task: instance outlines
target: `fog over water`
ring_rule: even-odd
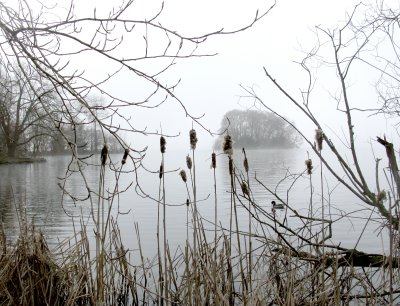
[[[91,203],[87,200],[75,203],[65,194],[63,200],[61,190],[57,185],[65,174],[65,169],[70,160],[68,156],[47,157],[47,162],[38,164],[4,165],[0,167],[0,211],[3,225],[8,237],[14,237],[18,232],[18,223],[16,207],[22,207],[26,212],[27,221],[43,229],[51,246],[55,246],[57,242],[73,235],[74,230],[79,230],[81,220],[88,225],[88,236],[92,235]],[[298,149],[290,150],[247,150],[250,167],[251,189],[256,203],[271,212],[271,201],[277,199],[254,180],[255,176],[267,187],[273,190],[295,210],[306,215],[309,209],[311,193],[309,176],[305,174],[304,157]],[[135,193],[136,179],[134,173],[122,173],[118,182],[120,192],[132,184],[131,188],[114,199],[112,214],[118,222],[124,244],[131,250],[138,249],[134,223],[139,225],[142,246],[146,255],[152,257],[156,253],[157,202],[149,198],[159,199],[159,180],[157,171],[161,160],[161,153],[154,151],[145,158],[144,165],[155,173],[139,171],[139,181],[142,197]],[[323,169],[326,184],[324,188],[326,203],[325,211],[329,210],[334,221],[332,243],[340,243],[342,247],[354,248],[368,217],[378,217],[340,185]],[[172,249],[184,245],[186,238],[186,205],[187,193],[185,185],[178,174],[177,169],[181,168],[187,171],[185,159],[190,150],[171,150],[165,153],[165,179],[167,223],[168,240]],[[199,149],[195,153],[198,208],[206,228],[213,229],[214,211],[214,183],[210,157],[211,151]],[[229,215],[231,198],[227,155],[218,155],[216,175],[217,181],[218,219],[226,230],[229,226]],[[386,240],[386,231],[381,229],[378,223],[370,221],[357,246],[361,250],[379,253],[387,249]],[[86,198],[87,191],[81,176],[76,173],[70,176],[66,184],[66,190],[77,198]],[[321,190],[319,186],[320,166],[314,160],[315,170],[312,177],[313,191],[312,199],[314,212],[320,213],[321,205]],[[100,167],[88,164],[84,169],[84,175],[91,189],[98,190]],[[107,170],[105,188],[112,193],[115,187],[115,174]],[[247,230],[248,215],[246,210],[238,203],[241,228]],[[243,156],[240,151],[235,153],[234,160],[239,170],[242,168]],[[294,229],[301,225],[292,219],[293,214],[288,210],[287,217],[288,225]],[[114,154],[110,158],[118,164],[121,158],[120,154]],[[341,218],[340,216],[356,210],[349,218]],[[278,211],[278,218],[284,218],[285,211]],[[94,195],[93,199],[94,211],[98,204]],[[255,220],[253,224],[256,233],[259,226]],[[127,169],[132,169],[132,164],[127,163]],[[98,162],[95,156],[90,162]],[[237,192],[241,194],[240,185]],[[276,235],[270,231],[271,236]]]

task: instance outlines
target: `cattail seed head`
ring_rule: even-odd
[[[196,148],[197,140],[198,142],[196,131],[193,129],[191,129],[189,133],[190,139],[190,141],[191,149],[195,150]]]
[[[160,166],[159,173],[159,178],[161,179],[163,176],[164,171],[164,167],[162,163]]]
[[[212,168],[215,169],[216,167],[216,154],[214,153],[212,153],[211,158],[212,162],[211,163]]]
[[[315,132],[315,140],[318,152],[322,150],[323,138],[324,135],[322,130],[320,129],[316,129]]]
[[[186,202],[186,206],[189,206],[189,199],[187,198]]]
[[[241,187],[243,194],[249,196],[249,191],[247,183],[244,181],[241,183]]]
[[[124,154],[122,160],[122,161],[123,166],[126,162],[127,157],[129,153],[129,149],[127,147],[124,151]]]
[[[233,150],[232,146],[233,144],[231,136],[228,134],[224,137],[223,148],[223,152],[226,154],[231,156],[233,154]]]
[[[244,168],[247,173],[249,172],[249,166],[247,158],[245,149],[243,148],[242,147],[242,151],[243,153],[245,158],[244,159],[243,164]]]
[[[378,202],[380,202],[386,199],[386,192],[383,190],[381,191],[377,194],[377,198]]]
[[[312,168],[313,170],[312,161],[311,159],[307,159],[305,162],[307,168],[307,172],[310,176],[312,173]]]
[[[192,160],[188,154],[186,157],[186,161],[187,167],[189,170],[192,168]]]
[[[108,152],[108,148],[107,144],[104,144],[104,145],[101,151],[101,164],[104,165],[105,165],[107,158]]]
[[[164,137],[162,135],[160,138],[160,149],[161,153],[165,153],[166,149],[166,141]]]
[[[248,160],[246,156],[243,162],[243,165],[246,172],[249,172],[249,169]]]
[[[183,181],[184,182],[186,183],[187,182],[187,178],[186,173],[184,169],[182,169],[179,173],[179,174],[181,177]]]
[[[233,158],[232,160],[231,156],[229,156],[229,173],[232,177],[233,173]]]

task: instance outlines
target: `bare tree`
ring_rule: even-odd
[[[121,1],[106,13],[95,9],[87,15],[76,11],[73,0],[69,2],[67,9],[63,10],[55,6],[50,7],[38,0],[34,5],[25,0],[17,0],[13,4],[0,2],[0,65],[20,68],[19,81],[29,89],[35,102],[71,149],[74,169],[66,168],[65,179],[59,184],[65,196],[69,196],[74,202],[83,201],[90,206],[90,215],[95,227],[96,252],[93,266],[94,276],[93,304],[104,305],[112,289],[107,284],[108,279],[118,279],[107,275],[107,266],[116,258],[125,258],[126,252],[113,247],[117,240],[109,233],[116,231],[117,225],[111,215],[113,204],[118,201],[119,188],[118,180],[128,156],[134,161],[133,171],[140,167],[141,156],[135,160],[132,151],[139,152],[124,142],[121,134],[161,134],[158,130],[137,129],[130,116],[131,110],[141,108],[155,109],[168,100],[179,104],[184,114],[205,129],[198,117],[191,116],[182,100],[174,93],[179,81],[173,84],[164,79],[164,74],[179,61],[213,55],[199,52],[199,46],[205,43],[209,37],[236,33],[246,30],[268,14],[274,4],[261,12],[255,12],[255,17],[244,25],[231,30],[220,29],[199,35],[187,36],[160,23],[164,10],[164,4],[151,14],[135,19],[139,5],[133,0]],[[94,123],[105,141],[107,135],[112,135],[124,150],[123,161],[117,165],[109,162],[109,148],[104,144],[98,164],[100,175],[97,189],[90,187],[83,168],[87,160],[79,154],[81,129]],[[168,305],[174,304],[173,299],[169,296],[172,285],[167,264],[167,246],[164,242],[165,264],[158,262],[167,277],[157,280],[162,291],[156,293],[157,299]],[[55,112],[46,108],[46,101],[27,71],[33,71],[49,85],[49,89],[57,102]],[[111,90],[109,84],[123,74],[127,87],[141,86],[141,95],[127,98],[118,91]],[[83,179],[87,196],[78,196],[68,193],[66,179],[77,172]],[[88,58],[105,67],[103,74],[93,75],[84,67]],[[108,166],[115,171],[115,185],[111,190],[105,186],[105,177]],[[136,190],[144,197],[151,197],[143,192],[135,175]],[[104,102],[101,106],[89,98],[95,96],[101,96]],[[123,282],[136,283],[129,275]],[[165,205],[165,201],[155,200],[158,205]],[[196,297],[200,297],[200,290],[196,289]],[[164,173],[160,168],[160,180]],[[108,254],[109,247],[115,250]],[[126,272],[130,274],[127,263]]]
[[[78,16],[74,10],[74,2],[70,1],[68,9],[64,10],[63,16],[53,16],[52,11],[56,7],[49,7],[38,1],[39,9],[33,9],[27,1],[20,0],[14,6],[0,3],[0,21],[1,39],[0,60],[5,66],[16,63],[21,67],[28,67],[50,83],[59,103],[58,108],[63,115],[54,117],[51,113],[47,114],[56,127],[60,124],[74,124],[76,120],[76,112],[86,111],[96,121],[101,131],[107,131],[118,138],[123,147],[127,146],[118,135],[118,131],[149,134],[158,132],[136,129],[127,115],[126,108],[156,108],[170,98],[180,103],[185,114],[201,125],[197,118],[193,117],[188,113],[184,104],[174,93],[177,84],[168,84],[161,76],[179,60],[195,57],[208,56],[197,51],[199,45],[204,43],[211,36],[237,33],[250,27],[268,13],[272,7],[261,13],[256,12],[254,19],[245,26],[228,31],[222,29],[193,37],[181,35],[176,31],[162,25],[159,20],[163,12],[163,5],[151,16],[145,16],[141,19],[129,18],[136,8],[133,0],[123,1],[107,13],[100,13],[95,10],[88,16]],[[134,82],[139,80],[140,85],[147,93],[145,97],[140,99],[128,99],[114,94],[107,86],[112,79],[123,73]],[[101,61],[113,70],[106,73],[102,76],[93,77],[75,62],[76,57],[91,58]],[[99,107],[86,98],[90,95],[101,95],[110,114],[107,118],[99,118],[97,111]],[[24,73],[19,77],[30,87],[39,103],[43,103],[42,97],[31,82],[28,74]],[[132,47],[137,41],[137,37],[142,37],[143,49],[132,52]],[[158,37],[157,45],[153,48],[152,37]],[[74,143],[69,138],[68,143]]]
[[[264,68],[265,75],[272,83],[315,127],[319,131],[325,145],[334,155],[343,173],[339,172],[321,153],[313,135],[309,136],[302,133],[301,127],[295,127],[310,147],[333,176],[361,201],[369,206],[377,208],[385,219],[398,228],[398,219],[396,215],[391,215],[378,195],[382,191],[378,182],[368,182],[364,172],[370,169],[363,170],[359,160],[356,137],[356,123],[353,118],[354,114],[358,112],[369,112],[373,113],[379,108],[361,108],[359,101],[352,101],[353,95],[348,92],[351,85],[351,77],[358,74],[356,63],[362,62],[371,67],[377,67],[374,63],[363,58],[371,58],[371,49],[376,50],[376,40],[373,40],[373,35],[379,35],[378,29],[373,24],[370,33],[364,28],[363,34],[354,27],[355,14],[361,8],[356,7],[343,27],[332,30],[316,27],[319,40],[318,45],[299,63],[306,73],[309,82],[305,89],[301,89],[299,99],[274,78],[268,69]],[[313,90],[317,78],[314,74],[315,70],[313,67],[320,67],[326,65],[337,79],[332,85],[335,94],[330,95],[337,106],[338,118],[342,115],[347,128],[345,139],[339,141],[345,144],[346,151],[341,150],[342,145],[336,144],[333,139],[338,136],[335,132],[330,136],[323,123],[312,110],[312,105],[314,101]],[[263,101],[253,88],[243,87],[250,96],[261,106],[279,114],[279,112]],[[326,55],[320,46],[328,46],[331,53]],[[345,157],[348,152],[351,156],[350,160]],[[397,191],[392,194],[397,197]],[[323,36],[327,40],[321,41]],[[390,57],[385,61],[390,62]]]
[[[51,91],[47,89],[46,83],[33,71],[26,67],[24,69],[24,73],[30,78],[30,85],[21,77],[22,71],[17,67],[18,71],[9,66],[1,70],[0,85],[0,121],[1,131],[7,150],[8,157],[14,157],[18,154],[18,150],[23,151],[28,144],[32,144],[34,140],[38,141],[39,138],[50,135],[49,128],[51,125],[47,114],[52,114],[53,112],[55,101]],[[40,94],[41,104],[34,94]]]
[[[277,190],[258,182],[282,204],[290,216],[304,226],[293,228],[286,223],[273,218],[262,208],[256,205],[253,217],[260,223],[271,227],[278,235],[277,246],[272,253],[271,258],[292,256],[296,258],[291,262],[300,275],[301,282],[310,279],[310,294],[306,299],[306,304],[314,302],[321,304],[347,303],[354,299],[367,299],[376,295],[383,303],[396,304],[399,290],[398,275],[399,204],[400,184],[394,141],[379,136],[371,144],[375,151],[386,156],[386,167],[382,165],[380,157],[374,159],[371,151],[371,161],[367,166],[360,161],[365,152],[360,149],[360,140],[365,122],[356,120],[361,116],[378,116],[385,123],[387,116],[398,116],[399,47],[398,31],[400,7],[387,7],[383,1],[375,6],[357,5],[340,28],[330,29],[319,26],[315,29],[318,44],[297,63],[305,73],[306,86],[296,93],[289,86],[277,81],[271,71],[264,67],[265,76],[273,87],[315,128],[315,134],[310,135],[308,128],[292,125],[300,133],[318,161],[305,157],[305,172],[297,175],[291,174],[282,180],[292,179],[296,182],[309,176],[311,193],[308,213],[303,215],[289,200],[289,196],[282,196]],[[359,217],[353,207],[333,208],[328,177],[332,177],[359,204],[369,211],[369,216],[365,220],[365,225],[351,249],[343,248],[338,241],[331,240],[333,225],[344,218],[352,222],[352,216]],[[389,257],[383,254],[370,254],[357,248],[367,226],[383,228],[387,233]],[[243,87],[247,95],[257,106],[273,112],[285,120],[279,109],[264,100],[254,87]],[[320,116],[315,107],[317,103],[336,108],[334,126],[328,126],[324,120],[333,118]],[[349,290],[339,286],[331,276],[338,272],[337,267],[341,266],[341,277],[349,280],[353,287]],[[317,165],[319,169],[319,187],[320,199],[316,199],[312,176]],[[371,267],[387,267],[386,280],[381,282],[373,278],[378,271]],[[302,270],[301,264],[306,262],[317,265],[311,274]],[[365,92],[372,88],[378,94],[369,96],[370,101],[365,99]],[[318,91],[318,85],[328,90],[328,99]],[[367,283],[374,293],[358,290]],[[271,218],[275,225],[267,224],[260,216]],[[386,130],[379,130],[369,137],[385,134]],[[316,294],[315,286],[322,290],[324,294]],[[281,278],[280,288],[286,288]],[[373,225],[373,220],[379,220],[378,225]],[[348,266],[352,267],[349,271],[343,268]],[[362,272],[354,267],[363,267]],[[394,130],[397,126],[388,126]],[[299,284],[298,290],[303,287]]]

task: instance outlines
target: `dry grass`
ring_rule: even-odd
[[[245,156],[245,174],[237,168],[231,156],[225,161],[229,164],[231,198],[230,227],[225,229],[216,224],[218,220],[217,209],[210,228],[206,228],[196,205],[195,146],[193,152],[187,177],[183,180],[190,200],[191,227],[192,242],[187,239],[186,244],[172,253],[165,237],[159,237],[157,255],[153,258],[143,258],[139,228],[135,226],[138,244],[136,260],[130,258],[131,253],[124,247],[117,224],[109,214],[111,206],[95,214],[96,241],[88,240],[86,227],[82,223],[81,227],[71,239],[60,243],[55,249],[49,250],[44,235],[33,226],[20,221],[20,237],[11,245],[4,234],[0,235],[0,305],[382,305],[398,303],[399,281],[397,253],[399,243],[392,243],[392,256],[371,258],[365,254],[328,244],[325,240],[327,234],[321,230],[321,223],[327,233],[331,223],[312,214],[303,217],[293,210],[291,216],[303,222],[301,228],[292,228],[278,218],[275,213],[259,206],[253,198],[249,176],[249,162]],[[165,222],[166,205],[163,200],[167,191],[163,187],[164,172],[160,171],[160,195],[158,203],[162,209],[158,220],[165,234],[168,226]],[[248,213],[249,227],[245,230],[238,228],[238,207]],[[397,231],[390,227],[392,241],[397,242]],[[215,187],[215,206],[217,202],[217,192]],[[241,188],[246,183],[246,193]],[[375,267],[368,267],[370,263],[375,263]],[[99,205],[103,196],[100,191]],[[211,239],[207,232],[213,233]]]

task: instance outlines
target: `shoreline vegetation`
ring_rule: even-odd
[[[9,164],[18,164],[35,163],[39,163],[46,162],[46,159],[43,157],[34,157],[36,158],[30,157],[17,157],[13,158],[5,157],[0,157],[0,165]]]
[[[56,153],[50,152],[40,152],[40,156],[35,157],[21,156],[16,157],[0,156],[0,165],[5,164],[15,164],[36,163],[40,163],[45,162],[47,161],[46,156],[61,156],[63,155],[70,156],[69,152]],[[88,157],[99,154],[99,152],[97,151],[83,151],[78,153],[83,154]],[[114,155],[115,154],[122,153],[125,151],[120,149],[118,150],[113,150]]]
[[[215,141],[213,146],[215,150],[219,149],[223,143],[225,132],[229,131],[232,141],[233,148],[239,149],[243,148],[250,149],[284,149],[297,148],[302,144],[302,140],[300,136],[292,126],[284,119],[271,112],[251,109],[245,110],[229,110],[224,116],[221,122],[221,126],[219,130],[219,136]]]
[[[187,24],[176,25],[173,9],[165,9],[164,2],[146,5],[129,0],[104,6],[78,5],[81,1],[67,1],[65,9],[46,1],[0,1],[0,34],[2,38],[0,52],[0,152],[10,155],[70,151],[72,167],[67,166],[61,182],[67,182],[73,174],[81,177],[80,194],[66,184],[58,184],[62,194],[61,206],[68,200],[87,206],[90,216],[84,220],[71,217],[75,235],[49,251],[44,235],[26,220],[24,205],[33,203],[15,203],[19,224],[20,237],[11,243],[0,222],[0,305],[138,305],[179,306],[216,305],[220,306],[283,305],[398,305],[400,301],[400,177],[397,158],[398,141],[400,53],[400,6],[382,0],[355,4],[336,24],[311,27],[315,38],[310,46],[309,36],[293,62],[301,70],[293,70],[285,64],[248,43],[253,40],[238,40],[234,50],[246,45],[253,53],[243,53],[243,61],[253,54],[268,56],[259,63],[264,75],[241,71],[235,54],[232,62],[222,61],[223,66],[201,67],[201,72],[176,65],[192,59],[196,61],[222,53],[212,47],[216,38],[245,32],[266,18],[278,2],[246,4],[238,15],[231,8],[212,6],[216,20],[207,15],[207,27],[203,27],[204,17]],[[222,212],[220,206],[222,195],[217,192],[215,152],[211,153],[212,164],[209,179],[215,185],[208,191],[215,207],[214,216],[205,220],[197,206],[200,200],[195,126],[215,135],[203,119],[206,111],[217,112],[211,107],[219,101],[214,88],[225,86],[217,74],[212,88],[199,88],[199,77],[212,75],[214,69],[236,73],[242,90],[236,105],[252,108],[245,112],[234,110],[226,114],[219,133],[225,166],[224,197],[229,208]],[[154,258],[143,257],[139,227],[137,222],[130,237],[121,237],[118,222],[125,213],[119,210],[120,194],[124,192],[119,179],[124,174],[132,175],[131,188],[144,199],[153,201],[158,211],[152,217],[156,228]],[[308,146],[303,169],[296,173],[289,168],[274,187],[260,180],[246,156],[245,148],[263,143],[269,146],[295,146],[302,141]],[[170,248],[169,193],[175,192],[164,180],[171,174],[185,187],[179,203],[171,203],[186,212],[186,241],[175,250]],[[168,164],[166,141],[190,123],[190,148],[185,168],[177,169]],[[156,135],[160,137],[159,161],[149,169],[142,162],[148,151],[135,140]],[[348,249],[335,241],[335,231],[344,221],[353,226],[356,219],[362,226],[353,228],[355,240]],[[381,254],[369,254],[361,250],[360,239],[366,239],[368,227],[374,227],[376,243],[382,245]],[[81,151],[101,152],[95,163],[94,189],[86,178],[85,167],[94,164]],[[282,216],[257,199],[255,187],[283,207]],[[342,188],[353,198],[356,206],[341,207],[334,192]],[[148,194],[140,187],[138,169],[146,171],[155,190]],[[303,187],[302,199],[306,209],[298,210],[293,195],[294,185]],[[270,49],[287,48],[285,44],[264,44],[271,38],[260,32],[255,40]],[[190,103],[211,99],[203,111],[192,115]],[[371,163],[363,164],[359,157],[367,152],[359,146],[369,140]],[[274,26],[277,31],[287,25],[297,28],[285,14]],[[189,6],[178,13],[200,15],[200,11]],[[121,159],[111,159],[108,154],[121,147]],[[127,249],[124,245],[125,239],[134,239],[134,249]],[[189,88],[176,89],[187,75]],[[384,156],[384,165],[375,153],[375,144]],[[285,113],[304,123],[297,127]],[[233,155],[234,142],[243,150]],[[29,158],[12,161],[16,163],[34,162]],[[222,213],[229,221],[222,225]],[[281,191],[284,182],[291,186]],[[316,136],[309,135],[311,126]]]
[[[369,254],[356,249],[347,249],[330,242],[333,221],[328,218],[322,219],[317,210],[309,210],[306,216],[294,209],[274,191],[265,186],[265,191],[271,193],[283,207],[284,215],[301,222],[302,226],[292,227],[274,211],[258,204],[252,193],[252,185],[256,182],[262,185],[256,178],[251,179],[251,160],[247,160],[246,151],[242,148],[243,158],[233,157],[232,139],[226,134],[223,147],[230,178],[229,188],[231,197],[230,203],[229,224],[224,226],[219,221],[217,182],[215,178],[216,153],[211,154],[211,170],[214,174],[214,220],[205,220],[197,208],[196,179],[196,131],[190,130],[191,154],[186,155],[186,168],[180,171],[177,180],[186,185],[187,199],[186,242],[175,250],[170,249],[168,241],[167,206],[165,200],[167,193],[164,180],[169,165],[164,165],[166,142],[164,136],[160,137],[161,164],[154,182],[159,184],[159,197],[154,201],[158,204],[156,246],[153,259],[143,257],[139,225],[135,223],[135,235],[129,238],[138,241],[133,250],[126,249],[118,226],[117,217],[112,214],[113,206],[117,201],[119,176],[128,162],[129,150],[125,150],[121,162],[114,165],[116,180],[113,193],[105,184],[105,168],[110,166],[107,145],[101,150],[99,165],[99,189],[97,202],[92,209],[94,239],[89,238],[93,229],[87,228],[84,221],[74,222],[74,236],[50,250],[42,232],[27,221],[22,208],[17,208],[20,236],[14,243],[7,240],[7,233],[0,227],[0,304],[7,305],[221,305],[362,305],[380,305],[398,297],[398,257],[384,254]],[[306,160],[304,172],[296,175],[295,181],[302,179],[311,180],[313,175],[312,160]],[[248,229],[239,228],[238,218],[248,218]],[[317,201],[313,191],[308,196]],[[396,232],[392,227],[391,236]]]

